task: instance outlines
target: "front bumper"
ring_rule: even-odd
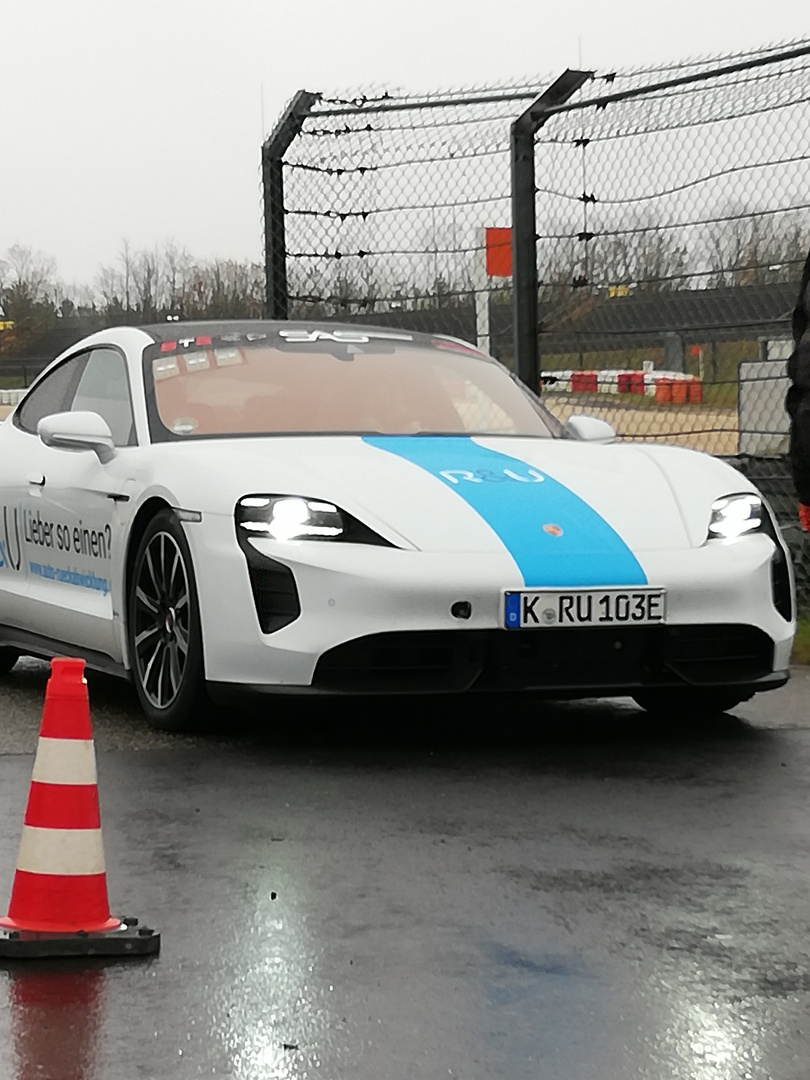
[[[186,525],[194,561],[201,609],[206,677],[209,683],[280,691],[309,689],[316,692],[407,692],[440,690],[531,687],[566,694],[620,693],[644,686],[714,685],[760,690],[785,681],[795,627],[774,608],[771,575],[774,542],[762,535],[731,544],[714,543],[686,551],[642,553],[639,557],[650,585],[667,590],[667,626],[604,631],[593,628],[504,630],[503,592],[525,587],[508,552],[446,554],[361,545],[303,542],[283,544],[267,540],[264,554],[291,569],[300,601],[300,616],[271,634],[261,632],[244,553],[236,546],[233,519],[206,514],[203,523]],[[418,664],[399,670],[362,657],[368,646],[394,654],[412,646],[433,651],[434,676],[417,675]],[[678,643],[686,641],[705,656],[704,667],[712,676],[698,678],[699,656],[686,674],[677,658]],[[450,610],[459,600],[471,604],[469,620],[455,619]],[[726,652],[712,652],[712,640],[720,641]]]
[[[321,655],[311,685],[305,687],[251,686],[254,691],[359,695],[534,691],[555,697],[622,696],[644,689],[732,689],[744,696],[782,686],[789,679],[789,671],[773,671],[773,642],[765,633],[750,626],[719,625],[701,626],[598,629],[567,628],[544,631],[394,631],[352,640]],[[235,685],[222,682],[214,687],[223,693]]]

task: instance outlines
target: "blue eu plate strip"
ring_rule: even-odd
[[[507,592],[505,598],[505,620],[507,628],[518,628],[520,625],[520,594],[516,592]]]
[[[618,533],[586,501],[544,472],[511,455],[485,448],[467,436],[364,436],[365,443],[409,461],[433,475],[473,508],[498,536],[518,566],[526,587],[573,587],[647,584],[647,578],[638,560]]]

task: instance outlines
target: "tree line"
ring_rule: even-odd
[[[738,206],[716,211],[721,219],[700,227],[673,226],[642,215],[620,228],[578,235],[561,223],[546,223],[547,231],[536,239],[540,299],[554,308],[577,304],[585,297],[742,287],[798,281],[810,238],[807,219],[796,212],[779,215],[753,214]],[[457,238],[441,225],[422,236],[423,252],[400,257],[388,253],[375,258],[373,249],[362,258],[290,257],[287,269],[292,314],[341,315],[468,306],[472,301],[475,285],[474,260],[480,257],[471,241],[468,250],[459,254]],[[490,283],[490,302],[511,303],[511,280],[494,278]],[[395,247],[395,223],[376,228],[379,248]]]
[[[0,335],[0,351],[6,352],[35,335],[56,326],[65,319],[85,319],[101,325],[142,324],[164,320],[172,313],[184,319],[233,319],[256,318],[262,315],[264,287],[263,269],[257,262],[198,258],[172,243],[150,249],[136,249],[125,239],[113,264],[101,266],[93,284],[67,285],[59,279],[53,258],[16,243],[0,256],[0,302],[3,320],[15,324]]]
[[[71,318],[85,318],[97,325],[138,324],[161,321],[173,313],[184,319],[247,319],[263,315],[264,269],[258,262],[231,260],[200,260],[172,242],[141,250],[124,240],[113,263],[101,266],[93,283],[67,286],[59,279],[53,258],[16,243],[0,256],[0,318],[15,324],[0,334],[0,351],[9,352],[29,338]],[[624,232],[604,233],[584,242],[576,237],[538,238],[538,271],[542,299],[563,311],[585,293],[597,297],[607,286],[646,291],[735,287],[798,280],[807,249],[808,233],[804,220],[795,214],[764,216],[732,212],[695,235],[643,220]],[[310,263],[291,257],[287,263],[291,316],[341,316],[451,307],[472,302],[472,255],[444,260],[426,247],[424,255],[401,262],[386,258]],[[509,280],[493,281],[492,302],[511,302]]]

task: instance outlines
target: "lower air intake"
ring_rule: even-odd
[[[291,570],[286,566],[273,560],[257,555],[255,559],[248,559],[248,571],[257,615],[262,632],[267,634],[274,632],[291,623],[300,616],[301,610],[295,580]]]
[[[313,684],[316,688],[334,692],[381,693],[535,689],[572,694],[629,692],[640,687],[748,685],[772,672],[773,641],[755,626],[725,625],[705,626],[640,627],[619,629],[563,628],[536,630],[468,630],[387,632],[353,640],[326,652],[317,663]]]

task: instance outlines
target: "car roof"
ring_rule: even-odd
[[[180,321],[138,326],[138,328],[151,336],[156,342],[173,341],[179,338],[204,335],[219,336],[227,334],[273,332],[282,329],[297,329],[333,333],[337,331],[386,335],[396,334],[406,340],[429,347],[433,339],[454,340],[443,334],[428,334],[394,326],[381,326],[366,324],[319,320],[247,320]]]

